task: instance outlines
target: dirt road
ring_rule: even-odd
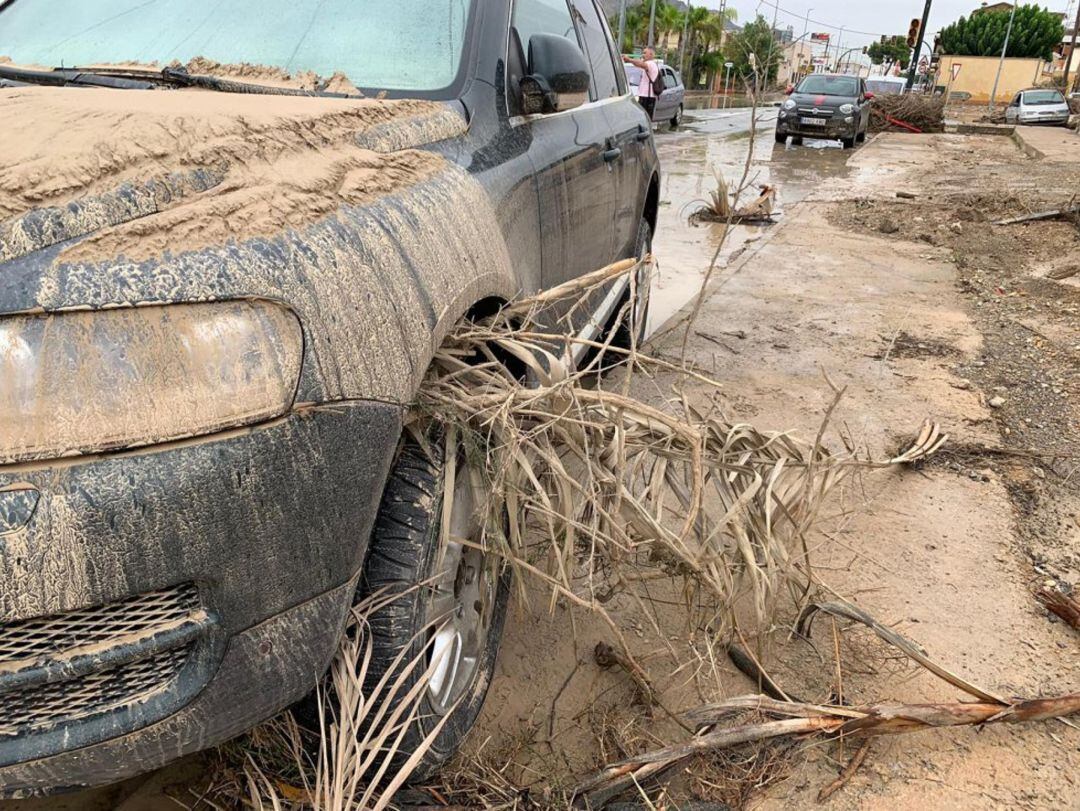
[[[726,412],[765,428],[792,429],[811,439],[833,397],[824,377],[846,390],[829,435],[887,457],[924,418],[936,418],[951,435],[950,451],[919,471],[869,475],[845,491],[812,547],[817,572],[828,586],[915,640],[946,666],[995,691],[1027,696],[1075,691],[1080,685],[1080,637],[1047,616],[1031,594],[1042,583],[1069,588],[1080,579],[1076,553],[1080,539],[1078,373],[1078,277],[1049,283],[1046,272],[1080,263],[1080,241],[1071,223],[1002,229],[986,220],[1062,202],[1076,187],[1080,153],[1068,164],[1031,161],[1005,137],[883,135],[853,154],[775,146],[768,130],[758,143],[761,175],[779,186],[786,205],[782,227],[741,231],[692,331],[689,355],[727,385]],[[627,678],[597,670],[590,651],[607,629],[561,605],[552,621],[537,620],[535,612],[518,611],[475,746],[526,786],[559,769],[571,773],[680,734],[663,715],[642,721]],[[875,742],[864,768],[829,802],[835,808],[1076,808],[1080,733],[1062,723],[949,732]],[[790,643],[783,629],[756,641],[774,678],[808,700],[834,699],[839,686],[846,700],[946,701],[956,695],[856,638],[841,643],[842,685],[838,685],[828,636],[819,651]],[[665,272],[658,285],[693,287],[719,238],[718,227],[693,228],[685,223],[685,203],[709,188],[707,169],[726,147],[677,136],[669,142],[663,226],[656,246]],[[822,745],[807,758],[767,764],[745,778],[773,784],[762,793],[731,779],[731,769],[702,765],[689,781],[700,798],[768,807],[807,807],[838,772],[839,751]],[[671,653],[688,631],[661,614],[658,626],[638,628],[639,650],[666,709],[686,708],[704,688],[735,696],[753,688],[726,662],[716,683],[702,685]],[[683,333],[678,328],[653,344],[660,355],[678,356]],[[820,169],[805,186],[796,168],[814,161]],[[576,639],[566,633],[568,612],[575,616]],[[668,380],[646,384],[663,397]]]

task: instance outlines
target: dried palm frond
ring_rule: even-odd
[[[216,791],[219,796],[231,794],[257,810],[376,811],[388,808],[396,792],[414,772],[444,725],[449,712],[413,752],[402,751],[402,743],[416,722],[422,699],[440,662],[427,645],[418,657],[408,658],[413,645],[406,645],[374,687],[364,688],[374,652],[366,617],[403,595],[396,593],[389,595],[375,595],[355,607],[341,646],[332,664],[327,687],[319,690],[319,740],[309,742],[289,712],[248,733],[245,740],[259,739],[258,746],[242,742],[243,761],[236,770],[242,777]]]
[[[519,571],[542,577],[558,593],[578,604],[599,610],[613,592],[643,578],[665,576],[682,579],[686,592],[705,610],[708,626],[722,635],[736,600],[747,595],[761,622],[766,622],[786,584],[802,583],[794,592],[805,591],[809,563],[793,551],[812,524],[823,498],[857,462],[851,455],[833,456],[817,441],[811,445],[783,432],[764,432],[691,405],[685,389],[695,386],[695,402],[716,402],[722,385],[687,366],[648,357],[634,344],[627,348],[573,338],[565,322],[547,328],[553,308],[572,312],[596,289],[626,279],[633,288],[650,265],[626,261],[514,304],[483,320],[462,325],[440,351],[419,396],[416,419],[432,419],[452,426],[472,453],[471,465],[481,476],[491,518],[484,544],[504,556]],[[645,399],[635,393],[635,379],[670,372],[676,380],[667,396]],[[596,373],[614,353],[626,357],[622,377],[604,378]],[[574,366],[579,347],[596,355],[584,369]],[[505,358],[512,358],[528,373],[516,377]],[[920,450],[934,450],[935,442],[916,444]],[[895,462],[907,462],[919,455],[915,450]],[[631,320],[635,313],[626,305],[622,314]]]

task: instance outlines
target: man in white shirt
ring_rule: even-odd
[[[642,75],[639,85],[638,100],[649,115],[651,120],[654,113],[657,100],[654,90],[654,83],[659,75],[659,67],[655,59],[655,52],[653,48],[648,47],[644,50],[642,59],[637,59],[626,55],[622,56],[624,62],[634,65],[642,70]]]

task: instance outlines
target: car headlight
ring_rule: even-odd
[[[854,111],[854,105],[849,103],[850,104],[844,104],[839,107],[839,112],[845,115],[850,114]]]
[[[796,102],[792,99],[786,99],[782,105],[782,109],[789,110],[796,108]]]
[[[291,409],[300,377],[303,349],[302,329],[295,315],[283,306],[264,301],[238,301],[0,317],[0,464],[129,448],[213,433],[278,417]]]

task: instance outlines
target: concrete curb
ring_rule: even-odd
[[[1036,148],[1025,139],[1018,129],[1014,129],[1010,137],[1025,155],[1034,160],[1042,160],[1046,158],[1046,154]]]
[[[944,131],[949,134],[1014,136],[1016,128],[1010,125],[946,122],[945,124]]]

